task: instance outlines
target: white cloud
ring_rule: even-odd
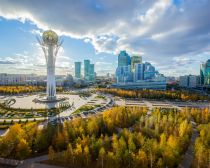
[[[41,36],[42,34],[42,32],[40,30],[36,29],[32,29],[30,32],[35,35],[37,35]]]
[[[172,0],[113,0],[99,1],[67,0],[55,1],[57,0],[45,1],[39,0],[33,1],[23,0],[19,1],[7,0],[1,0],[0,15],[8,19],[17,19],[23,22],[29,21],[37,25],[37,27],[43,30],[50,28],[53,29],[61,35],[67,35],[76,38],[82,39],[87,43],[92,43],[97,53],[104,52],[116,54],[119,50],[124,49],[132,53],[142,53],[146,60],[151,60],[154,62],[158,62],[157,66],[161,67],[161,64],[170,64],[171,60],[176,61],[176,57],[188,56],[193,59],[199,54],[205,53],[210,51],[210,35],[210,24],[209,20],[210,14],[210,1],[206,0],[193,0],[184,0],[177,7]],[[40,34],[40,30],[32,30],[31,33]],[[43,58],[39,57],[40,62],[44,63]],[[64,66],[68,66],[65,62]],[[181,64],[176,65],[181,67]],[[179,67],[173,67],[177,69]]]
[[[22,53],[17,53],[12,56],[6,57],[0,59],[0,63],[1,65],[5,65],[3,68],[4,70],[6,65],[10,73],[29,73],[46,74],[46,62],[43,51],[39,45],[34,45],[35,51],[37,52],[35,52],[31,55],[26,51],[25,51]],[[61,46],[56,59],[56,74],[66,74],[70,72],[72,73],[73,60],[69,57],[65,55],[65,51],[63,47],[62,48]]]

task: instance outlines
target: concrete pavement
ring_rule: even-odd
[[[0,122],[5,122],[3,121],[9,122],[13,121],[14,122],[19,122],[21,119],[21,122],[32,121],[37,120],[35,121],[40,121],[47,120],[51,121],[59,117],[63,117],[68,116],[76,110],[87,103],[89,101],[95,97],[97,95],[95,94],[94,94],[88,98],[84,99],[86,98],[78,98],[72,101],[74,101],[74,108],[70,108],[53,117],[44,117],[28,118],[22,118],[12,119],[4,118],[0,118]]]

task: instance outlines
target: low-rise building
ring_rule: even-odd
[[[9,74],[4,73],[0,74],[0,85],[21,85],[25,84],[26,80],[27,80],[27,76],[24,74]]]
[[[180,87],[193,88],[197,88],[195,87],[199,86],[200,82],[200,77],[195,75],[187,75],[183,76],[180,76],[179,81],[179,85]]]
[[[200,77],[195,75],[189,75],[189,86],[188,87],[192,88],[196,88],[200,83]]]
[[[179,79],[179,86],[182,87],[188,87],[189,85],[189,76],[187,75],[183,76],[180,76]]]

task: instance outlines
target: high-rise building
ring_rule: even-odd
[[[84,79],[88,81],[89,81],[89,70],[90,64],[90,60],[84,60]]]
[[[204,80],[205,68],[205,64],[203,62],[200,66],[200,84],[203,85],[204,85]]]
[[[94,68],[94,64],[90,64],[89,69],[89,81],[94,81],[95,79],[95,73]]]
[[[116,77],[117,83],[123,83],[132,82],[133,80],[133,74],[131,70],[131,66],[129,65],[127,66],[121,66],[116,69]]]
[[[146,62],[144,65],[144,80],[146,80],[154,78],[156,73],[159,73],[155,71],[155,67],[150,64],[151,63]]]
[[[128,66],[124,66],[123,69],[123,79],[124,77],[123,82],[127,83],[128,82],[133,82],[133,74],[131,70],[131,66],[129,64]]]
[[[77,78],[81,78],[81,62],[75,62],[75,77]]]
[[[123,52],[122,50],[118,56],[118,66],[116,70],[116,80],[119,82],[123,82],[130,81],[131,77],[132,79],[131,75],[132,76],[130,71],[131,69],[131,59],[130,57],[125,50]]]
[[[201,64],[200,74],[201,84],[204,85],[210,85],[210,59],[208,60],[207,61],[207,62],[203,64]]]
[[[90,64],[90,60],[84,60],[84,79],[87,81],[94,81],[95,79],[96,74],[94,68],[94,64]]]
[[[137,55],[131,57],[131,68],[133,72],[135,68],[135,64],[141,64],[142,62],[142,57],[140,56],[135,56]]]
[[[210,58],[206,63],[205,69],[204,82],[205,85],[210,85]]]
[[[124,80],[123,75],[123,67],[121,66],[119,67],[117,67],[115,75],[116,75],[116,79],[117,83],[119,83],[123,82],[123,78]]]
[[[165,90],[166,88],[166,79],[161,73],[160,75],[158,71],[156,71],[154,66],[147,62],[146,63],[142,63],[142,57],[138,56],[133,56],[131,59],[130,56],[125,52],[127,51],[121,51],[118,57],[118,66],[116,70],[116,81],[117,83],[112,85],[112,86],[117,88],[136,89],[146,89]]]
[[[140,63],[136,64],[138,63],[135,64],[134,73],[134,82],[141,80],[145,79],[144,78],[144,64]]]
[[[118,56],[118,67],[127,66],[131,64],[131,59],[129,55],[128,55],[126,51],[121,51],[119,55]]]

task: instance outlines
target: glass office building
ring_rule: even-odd
[[[135,64],[141,64],[142,62],[142,57],[140,56],[132,56],[131,59],[131,68],[133,72],[135,68]]]
[[[155,78],[155,74],[158,72],[155,71],[155,67],[150,64],[151,63],[146,62],[144,65],[144,80],[146,80],[150,79]]]
[[[89,81],[94,81],[95,79],[95,73],[94,68],[94,64],[90,64],[89,69]]]
[[[210,85],[210,58],[206,63],[205,71],[204,80],[204,84],[206,85]]]
[[[77,78],[81,78],[81,62],[75,62],[75,77]]]
[[[111,85],[116,88],[135,89],[148,89],[165,90],[166,88],[166,78],[161,74],[157,71],[156,71],[154,66],[152,66],[149,62],[143,63],[142,62],[142,58],[139,56],[133,56],[130,61],[130,57],[125,51],[121,51],[119,55],[118,56],[118,66],[116,70],[116,84]]]
[[[91,82],[95,80],[96,72],[95,74],[94,64],[90,64],[90,60],[84,60],[84,79],[87,81],[91,81]]]
[[[127,66],[121,66],[116,69],[116,75],[117,83],[123,83],[132,82],[133,80],[133,73],[131,71],[131,66],[129,65]]]
[[[134,73],[134,82],[141,80],[145,79],[144,78],[144,64],[135,64]]]
[[[118,56],[118,67],[126,66],[131,65],[131,59],[129,55],[128,55],[126,51],[121,51],[119,55]]]
[[[89,70],[90,64],[90,60],[84,60],[84,78],[85,80],[89,80]]]
[[[200,73],[200,77],[201,79],[200,80],[202,85],[210,85],[210,58],[206,63],[202,64],[201,63]]]

